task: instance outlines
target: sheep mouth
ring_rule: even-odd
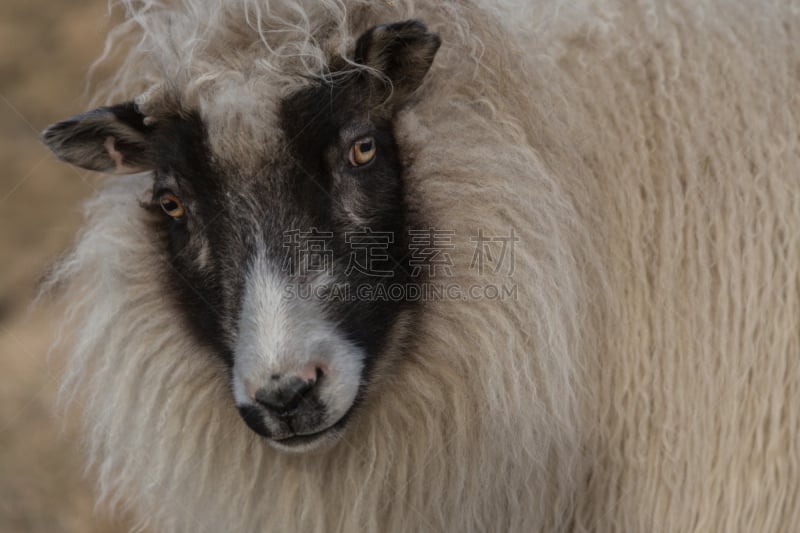
[[[331,445],[340,439],[344,432],[350,412],[348,412],[334,423],[320,430],[311,433],[295,434],[290,436],[278,438],[272,437],[267,439],[272,446],[285,451],[296,451],[298,452],[318,448],[325,445]]]

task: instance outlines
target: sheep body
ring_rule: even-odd
[[[307,73],[321,73],[330,54],[345,51],[359,33],[379,23],[418,17],[442,35],[444,45],[418,97],[397,117],[396,132],[406,165],[409,202],[439,226],[465,238],[481,230],[496,236],[518,231],[514,273],[475,273],[470,249],[461,245],[453,252],[455,279],[461,286],[516,283],[516,301],[426,301],[413,336],[387,363],[344,441],[325,453],[291,456],[272,450],[244,426],[235,411],[222,364],[190,336],[156,280],[169,266],[149,235],[147,215],[138,204],[149,191],[146,175],[111,178],[87,207],[86,227],[72,252],[55,270],[50,282],[67,286],[70,357],[63,391],[85,411],[89,454],[105,504],[133,511],[141,527],[167,531],[785,531],[800,522],[800,232],[798,60],[800,15],[791,3],[721,2],[653,4],[649,2],[498,4],[489,1],[287,2],[178,2],[173,6],[126,2],[129,18],[117,32],[111,50],[131,34],[139,38],[105,96],[116,102],[143,92],[142,107],[166,81],[204,114],[214,152],[219,158],[248,162],[270,134],[276,100],[300,84]]]

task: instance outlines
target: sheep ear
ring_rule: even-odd
[[[130,174],[151,168],[149,153],[149,128],[145,123],[145,117],[137,110],[133,101],[109,107],[102,107],[70,118],[52,125],[42,133],[42,140],[59,159],[85,169],[120,174]]]
[[[422,84],[423,79],[430,68],[441,43],[441,39],[437,34],[429,32],[426,26],[420,21],[410,20],[398,23],[376,26],[366,32],[358,39],[355,49],[355,61],[381,72],[391,84],[390,86],[375,76],[370,76],[370,88],[373,95],[379,99],[375,104],[393,107],[402,104],[405,99]]]

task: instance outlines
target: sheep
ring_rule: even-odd
[[[723,1],[520,3],[483,0],[171,0],[125,0],[126,20],[110,34],[108,54],[124,53],[124,62],[101,95],[107,105],[50,126],[43,139],[57,156],[72,164],[112,174],[86,208],[86,224],[72,251],[54,268],[47,285],[69,304],[61,347],[68,355],[62,398],[84,411],[88,460],[96,472],[101,503],[133,514],[139,528],[163,531],[787,531],[800,522],[800,266],[799,119],[800,13],[790,2]],[[446,293],[432,298],[375,298],[383,288],[434,286],[510,289],[506,298]],[[363,273],[352,262],[355,236],[366,234],[371,270]],[[435,265],[419,263],[419,237],[439,234]],[[367,287],[369,297],[331,298],[333,287]],[[315,238],[323,239],[322,268],[309,252]]]

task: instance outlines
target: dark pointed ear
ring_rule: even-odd
[[[139,172],[151,168],[149,150],[149,128],[145,123],[145,117],[137,110],[133,101],[124,104],[99,108],[70,118],[52,125],[45,130],[42,135],[43,141],[59,159],[83,168],[96,171],[123,174]]]
[[[377,26],[370,29],[358,39],[355,49],[355,61],[380,72],[386,79],[370,75],[370,88],[376,105],[383,105],[391,108],[402,104],[408,96],[419,87],[428,71],[441,44],[441,39],[437,34],[429,32],[426,26],[420,21],[410,20],[397,23]]]

